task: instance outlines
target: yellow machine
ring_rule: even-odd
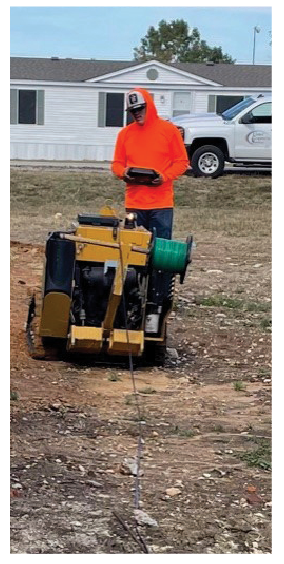
[[[166,341],[166,322],[173,304],[175,274],[179,274],[182,284],[191,253],[192,236],[184,243],[156,238],[154,234],[141,227],[137,227],[135,214],[127,214],[124,220],[119,219],[114,209],[106,206],[97,214],[78,214],[78,226],[71,231],[50,232],[46,242],[44,275],[41,292],[34,292],[30,300],[26,330],[30,353],[35,358],[49,358],[61,352],[82,354],[124,356],[131,354],[137,358],[147,353],[153,357],[153,363],[164,356]]]

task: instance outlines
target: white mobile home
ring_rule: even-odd
[[[112,159],[116,137],[121,127],[125,125],[128,118],[125,109],[125,93],[136,85],[145,88],[153,95],[159,116],[167,118],[185,113],[221,112],[250,94],[271,93],[271,65],[251,65],[182,63],[164,64],[154,60],[142,63],[138,61],[104,61],[75,59],[11,57],[11,92],[11,149],[10,156],[12,160],[108,161]]]

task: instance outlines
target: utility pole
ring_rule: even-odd
[[[253,48],[253,60],[252,64],[254,65],[255,63],[255,45],[256,33],[259,33],[260,31],[260,27],[256,26],[254,27],[254,31]]]

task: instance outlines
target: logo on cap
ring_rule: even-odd
[[[129,97],[129,104],[132,105],[133,105],[138,102],[138,98],[135,92],[134,94],[130,94]]]
[[[127,110],[131,111],[137,109],[143,108],[146,104],[142,94],[137,91],[136,91],[129,93],[127,96]]]

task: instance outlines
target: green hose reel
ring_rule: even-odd
[[[191,256],[192,240],[193,242],[192,236],[189,236],[185,242],[176,241],[159,238],[154,238],[152,250],[152,266],[154,269],[175,274],[180,274],[180,282],[182,283],[184,278],[187,266],[191,261],[190,254]]]

